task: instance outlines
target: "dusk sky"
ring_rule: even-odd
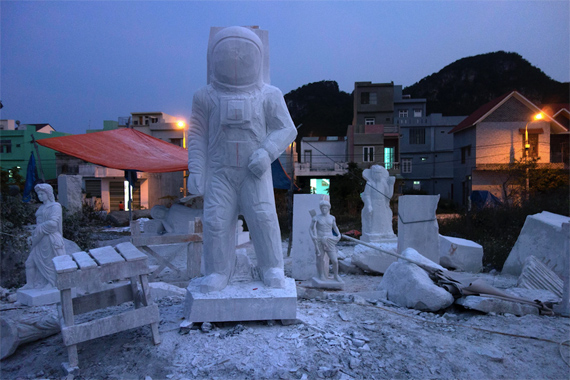
[[[0,5],[1,42],[0,47],[0,99],[5,107],[0,112],[0,119],[17,119],[23,124],[49,123],[58,131],[77,134],[103,127],[103,120],[116,120],[133,112],[159,111],[189,120],[193,92],[206,84],[206,52],[210,26],[257,25],[269,31],[271,83],[286,93],[308,83],[324,80],[336,80],[343,91],[352,92],[355,81],[389,82],[409,86],[460,58],[501,50],[517,53],[555,80],[565,82],[570,81],[570,1],[296,1],[119,1],[53,1],[2,1]]]

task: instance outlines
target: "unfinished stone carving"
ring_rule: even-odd
[[[35,289],[47,289],[55,287],[55,269],[51,258],[58,256],[65,255],[65,246],[62,231],[62,209],[60,204],[56,202],[53,192],[53,188],[48,184],[39,184],[34,187],[39,199],[43,204],[37,209],[36,216],[37,225],[31,237],[32,247],[28,258],[26,261],[26,285],[20,290]]]
[[[390,176],[387,170],[383,167],[379,165],[374,165],[369,169],[363,170],[363,178],[367,181],[365,189],[361,196],[364,203],[361,216],[362,218],[362,235],[361,240],[368,242],[379,242],[383,240],[395,239],[397,235],[393,234],[392,219],[393,214],[390,208],[390,199],[392,199],[395,180],[395,176]]]
[[[319,204],[321,213],[317,215],[312,209],[312,220],[310,225],[309,232],[315,246],[316,255],[317,277],[312,278],[313,286],[317,287],[334,288],[342,288],[343,281],[340,278],[338,272],[339,267],[338,260],[338,252],[336,245],[342,236],[336,224],[336,218],[330,214],[330,203],[325,200],[321,200]],[[333,268],[334,282],[329,279],[329,267],[325,263],[329,261],[324,259],[326,255],[332,264]],[[336,235],[333,235],[333,230]]]
[[[419,252],[424,256],[435,263],[439,263],[440,252],[439,229],[436,217],[436,211],[440,195],[405,195],[399,197],[398,210],[398,252],[402,252],[407,248],[413,248]]]
[[[191,126],[189,130],[188,190],[194,195],[204,195],[204,250],[203,254],[205,277],[201,282],[200,291],[205,292],[220,290],[226,287],[233,268],[235,249],[235,236],[237,216],[242,213],[249,227],[261,274],[266,286],[282,288],[285,284],[280,232],[275,208],[270,165],[296,137],[296,130],[288,112],[281,91],[268,84],[268,52],[259,35],[266,36],[263,31],[241,27],[228,27],[220,30],[211,37],[208,52],[208,85],[197,91],[193,99]]]

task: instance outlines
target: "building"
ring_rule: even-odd
[[[79,174],[83,176],[84,188],[87,198],[100,199],[103,209],[107,211],[119,210],[119,203],[123,202],[126,211],[128,207],[128,196],[129,186],[126,180],[124,171],[86,163],[79,166]],[[137,184],[132,190],[134,209],[141,208],[149,209],[157,205],[168,205],[173,201],[184,196],[184,184],[185,180],[183,172],[161,173],[147,173],[137,172]],[[144,133],[181,147],[185,147],[185,123],[179,124],[180,119],[161,112],[133,112],[130,117],[122,117],[117,121],[105,121],[103,130],[88,130],[87,133],[91,133],[120,128],[130,127]]]
[[[527,159],[538,159],[538,165],[562,169],[569,162],[564,162],[563,152],[569,138],[568,129],[546,113],[542,113],[544,119],[536,121],[533,117],[537,114],[541,113],[541,109],[515,90],[495,99],[479,108],[450,131],[453,136],[454,162],[454,189],[453,200],[466,206],[471,192],[477,190],[485,190],[502,199],[506,199],[508,195],[506,185],[509,174],[505,169],[506,164]]]
[[[40,124],[21,124],[17,121],[13,120],[0,120],[0,141],[1,167],[5,170],[9,170],[14,167],[21,168],[20,173],[25,176],[25,172],[32,152],[34,153],[38,170],[38,174],[41,180],[43,171],[43,176],[46,181],[56,179],[57,177],[56,152],[48,148],[37,145],[37,152],[32,141],[41,139],[68,135],[67,133],[57,132],[51,125],[46,123]]]
[[[389,83],[356,82],[354,93],[354,108],[353,123],[348,128],[347,134],[348,142],[348,160],[357,163],[360,168],[367,168],[375,164],[383,165],[393,175],[400,175],[400,125],[421,125],[426,114],[426,99],[413,99],[408,95],[402,95],[402,86]]]
[[[440,194],[442,198],[452,199],[454,194],[453,175],[453,135],[448,133],[463,120],[465,116],[443,116],[439,114],[432,114],[428,116],[421,116],[422,109],[418,107],[405,112],[397,111],[398,115],[396,121],[400,129],[400,166],[401,174],[404,180],[401,184],[402,190],[407,191],[413,190],[424,192],[431,195]]]

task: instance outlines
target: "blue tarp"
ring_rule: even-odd
[[[498,206],[502,204],[501,200],[488,191],[472,191],[471,198],[472,205],[477,208],[480,209],[488,207],[493,207]]]
[[[291,179],[282,166],[279,160],[280,159],[276,159],[271,166],[273,181],[273,187],[276,189],[290,189],[291,183]],[[294,184],[294,190],[300,189]]]

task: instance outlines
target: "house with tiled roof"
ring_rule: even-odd
[[[505,186],[509,173],[505,169],[506,164],[533,159],[539,160],[537,165],[563,169],[568,163],[568,146],[569,136],[568,127],[557,121],[553,114],[546,112],[515,90],[497,98],[482,106],[470,115],[449,132],[453,137],[454,160],[453,199],[460,204],[467,205],[471,192],[477,190],[486,190],[503,200],[507,196]],[[542,114],[542,119],[535,119],[536,114]]]

